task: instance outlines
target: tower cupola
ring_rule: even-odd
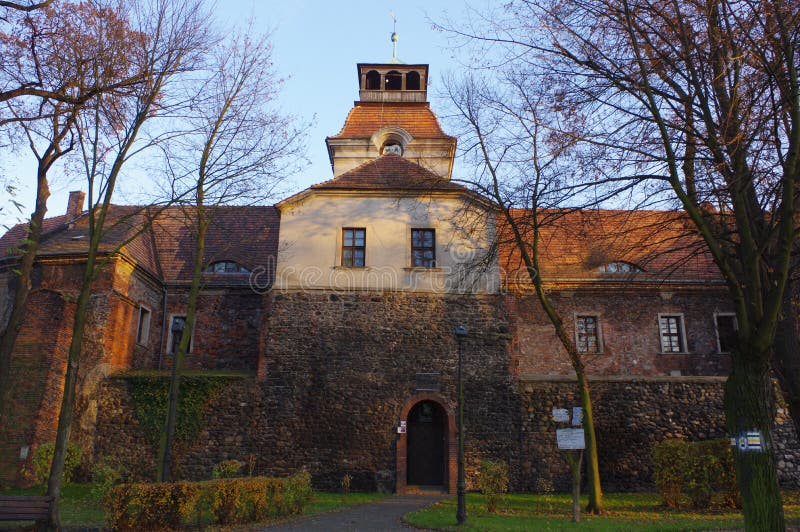
[[[425,102],[427,97],[428,64],[409,65],[398,63],[360,63],[357,65],[359,78],[359,96],[361,102]]]

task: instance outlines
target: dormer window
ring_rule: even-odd
[[[206,273],[226,274],[233,273],[243,273],[247,274],[251,273],[250,270],[238,263],[233,261],[218,261],[209,265],[206,269]]]
[[[391,154],[395,155],[402,156],[403,152],[403,147],[398,143],[387,143],[383,146],[382,153],[384,155]]]
[[[640,273],[644,271],[641,268],[634,264],[622,261],[615,262],[611,262],[599,267],[598,270],[600,273],[613,274],[621,274]]]

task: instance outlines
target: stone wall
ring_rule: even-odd
[[[471,489],[481,459],[507,460],[514,490],[534,490],[548,483],[565,490],[569,479],[567,464],[556,446],[552,407],[576,405],[575,384],[565,377],[551,376],[514,378],[509,370],[508,327],[503,296],[452,296],[366,292],[341,294],[322,292],[279,292],[274,294],[262,378],[233,380],[215,399],[204,430],[182,456],[180,470],[187,478],[210,478],[212,466],[225,459],[247,460],[253,454],[259,474],[284,475],[305,468],[311,472],[317,487],[336,488],[345,472],[353,476],[353,489],[394,489],[398,472],[396,428],[403,411],[420,392],[419,373],[434,374],[434,395],[448,412],[455,412],[457,347],[453,332],[454,324],[463,323],[470,332],[463,345],[464,360],[466,447],[468,485]],[[724,436],[721,378],[663,377],[606,378],[592,383],[604,486],[609,492],[652,489],[650,454],[653,444],[666,438],[703,439]],[[123,451],[133,464],[154,464],[154,458],[141,457],[142,439],[122,380],[113,380],[111,392],[102,392],[98,418],[97,455]],[[779,447],[784,482],[797,484],[800,452],[790,426],[784,418],[779,432],[785,436]]]
[[[392,403],[369,410],[359,410],[360,396],[370,396],[366,388],[360,394],[344,395],[353,405],[343,416],[344,403],[332,397],[326,409],[318,406],[316,412],[298,412],[301,402],[286,389],[277,391],[275,383],[260,383],[252,379],[234,379],[214,400],[204,430],[181,457],[178,469],[183,478],[208,479],[215,463],[233,458],[246,462],[254,455],[257,474],[284,475],[308,468],[317,486],[334,490],[345,473],[353,475],[353,489],[392,491],[395,486],[396,404]],[[725,437],[721,379],[687,377],[639,380],[594,380],[591,385],[600,455],[600,468],[604,491],[653,491],[651,455],[653,445],[668,438],[698,440]],[[466,443],[466,465],[468,489],[476,489],[477,470],[482,458],[508,461],[512,491],[535,491],[551,487],[557,491],[569,491],[570,472],[562,451],[557,450],[551,408],[578,405],[574,382],[563,380],[528,380],[518,384],[518,411],[499,414],[495,406],[468,400],[465,407]],[[156,450],[147,441],[138,423],[123,379],[109,379],[103,387],[94,455],[115,457],[145,478],[154,479]],[[790,420],[781,408],[777,420],[777,457],[781,483],[787,487],[800,488],[800,449]],[[467,382],[467,399],[476,387],[473,375]],[[486,427],[495,427],[496,435],[488,435]]]

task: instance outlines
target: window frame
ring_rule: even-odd
[[[204,274],[225,275],[250,274],[253,272],[237,261],[224,259],[212,262],[207,265],[204,270]],[[221,264],[225,264],[225,270],[221,271],[216,271],[214,267]],[[236,271],[228,271],[228,266],[233,264],[236,268]]]
[[[436,254],[436,229],[432,227],[412,227],[409,234],[410,254],[410,268],[430,269],[430,270],[438,268]],[[418,246],[414,246],[414,232],[416,231],[421,232],[421,238],[420,243],[424,245],[424,236],[425,232],[430,232],[432,235],[432,246],[426,246],[422,245]],[[414,252],[417,250],[421,251],[423,255],[421,264],[415,264]],[[426,265],[424,255],[425,251],[431,251],[433,255],[431,264]]]
[[[575,347],[581,355],[590,355],[603,354],[603,338],[601,320],[601,314],[597,312],[575,312],[573,317],[574,329],[574,335]],[[595,330],[596,350],[592,351],[588,350],[584,351],[580,350],[580,346],[578,322],[580,318],[594,318],[595,322]]]
[[[167,343],[165,353],[173,356],[177,354],[177,349],[172,352],[173,338],[172,325],[175,318],[183,317],[186,321],[186,314],[175,313],[173,314],[169,314],[168,325]],[[194,343],[195,338],[194,331],[194,326],[191,333],[187,350],[187,354],[193,353]]]
[[[738,331],[738,321],[735,313],[731,312],[715,312],[713,315],[715,330],[716,342],[717,350],[717,354],[729,354],[732,352],[729,350],[724,352],[722,349],[720,337],[720,332],[718,320],[719,316],[725,317],[729,317],[733,318],[734,331]]]
[[[659,341],[660,354],[688,354],[688,346],[685,323],[684,314],[675,312],[666,312],[657,314],[657,329]],[[680,351],[667,350],[665,349],[664,336],[662,332],[661,320],[665,318],[677,318],[678,330],[678,336]]]
[[[150,329],[152,318],[152,312],[149,307],[140,304],[138,307],[136,335],[135,338],[137,345],[142,345],[144,346],[148,344],[150,333]],[[143,311],[147,313],[146,325],[144,328],[144,335],[142,332],[142,317]]]
[[[340,258],[340,266],[347,268],[366,268],[366,227],[342,227],[340,234],[341,235]],[[363,231],[363,246],[356,246],[357,239],[357,235],[356,231]],[[346,243],[346,231],[353,231],[352,240],[353,244],[349,246]],[[362,252],[362,264],[356,264],[356,250],[360,249]],[[345,253],[348,250],[352,252],[351,259],[352,264],[346,264]]]

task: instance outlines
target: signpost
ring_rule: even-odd
[[[584,428],[557,428],[556,435],[558,448],[567,451],[566,455],[572,474],[573,515],[572,521],[576,523],[580,521],[580,491],[582,458],[585,445]],[[553,420],[558,423],[570,423],[569,409],[553,408]],[[572,412],[571,426],[576,427],[582,425],[582,407],[573,407]]]

